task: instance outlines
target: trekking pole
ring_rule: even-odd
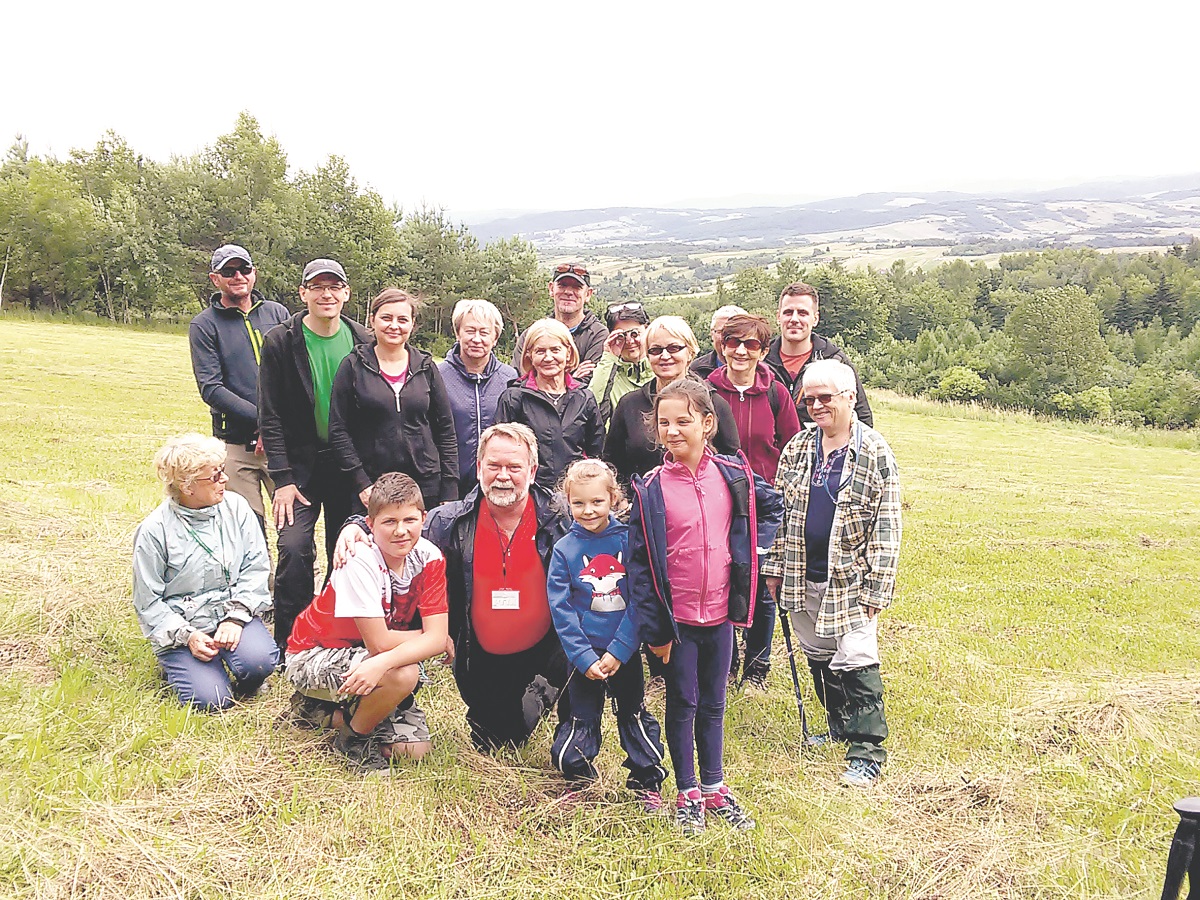
[[[800,718],[802,733],[802,742],[806,742],[809,737],[809,729],[794,654],[790,622],[788,611],[780,608],[780,618],[790,667],[796,701]]]

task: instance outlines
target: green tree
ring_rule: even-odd
[[[1091,387],[1098,382],[1111,356],[1099,332],[1099,315],[1096,306],[1080,287],[1060,287],[1040,290],[1023,296],[1006,320],[1005,330],[1013,341],[1019,375],[1039,396],[1047,397],[1060,390],[1070,393]]]

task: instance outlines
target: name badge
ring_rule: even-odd
[[[492,590],[492,610],[515,610],[519,609],[519,591],[515,590]]]

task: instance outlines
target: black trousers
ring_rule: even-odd
[[[540,720],[558,702],[560,721],[570,716],[568,695],[564,689],[568,674],[568,663],[556,633],[552,627],[536,645],[517,654],[493,655],[474,643],[467,653],[455,657],[454,674],[461,695],[467,706],[467,719],[474,745],[483,752],[502,746],[519,746],[526,743]]]
[[[339,531],[350,513],[354,487],[334,461],[332,450],[321,451],[311,480],[301,492],[309,502],[309,507],[297,501],[293,505],[294,520],[292,525],[285,525],[278,533],[278,557],[274,593],[275,615],[274,636],[278,647],[284,649],[296,618],[311,602],[316,591],[314,565],[316,556],[315,531],[319,516],[324,512],[325,526],[326,581],[331,570],[332,558]]]

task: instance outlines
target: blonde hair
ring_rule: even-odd
[[[519,366],[520,374],[524,375],[530,370],[532,350],[541,339],[547,337],[556,338],[564,344],[568,352],[566,371],[571,373],[579,364],[579,353],[569,329],[556,319],[544,318],[533,323],[525,332],[522,353]]]
[[[503,331],[503,318],[497,307],[489,301],[478,299],[465,299],[457,302],[452,313],[452,326],[456,335],[466,317],[473,316],[486,324],[493,326],[497,340]]]
[[[685,344],[689,350],[693,359],[699,354],[699,345],[692,330],[684,318],[673,315],[663,315],[652,320],[647,328],[646,335],[647,347],[651,346],[653,342],[653,336],[660,330]]]
[[[477,454],[477,463],[483,460],[487,445],[494,437],[504,437],[525,446],[528,452],[531,467],[536,465],[538,461],[537,439],[533,432],[528,426],[518,423],[498,423],[489,427],[481,434]]]
[[[620,514],[628,505],[626,497],[617,477],[617,473],[611,465],[599,459],[590,458],[578,460],[570,464],[560,482],[558,489],[565,506],[564,512],[570,515],[570,489],[575,485],[602,479],[604,488],[608,491],[613,511]]]
[[[207,437],[197,433],[189,433],[170,438],[154,456],[153,465],[168,497],[178,502],[183,488],[191,486],[200,472],[207,466],[219,466],[226,460],[226,444],[215,437]]]

